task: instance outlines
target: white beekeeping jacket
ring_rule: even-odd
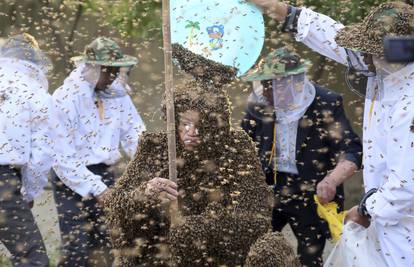
[[[378,188],[378,192],[371,196],[367,202],[368,210],[376,227],[384,258],[389,266],[414,266],[414,124],[414,64],[410,64],[396,73],[387,77],[384,81],[384,88],[381,99],[366,98],[365,102],[363,137],[364,168],[363,172],[365,189]],[[344,48],[338,46],[335,40],[336,33],[345,26],[326,16],[305,8],[303,8],[298,21],[298,32],[295,38],[315,51],[347,66],[347,54]],[[376,77],[369,77],[367,87],[367,95],[372,95],[377,85]]]
[[[51,112],[52,104],[51,97],[48,93],[48,82],[45,74],[37,65],[28,61],[14,58],[0,57],[0,64],[0,165],[14,165],[21,168],[22,182],[22,187],[21,192],[25,200],[31,201],[41,195],[44,187],[48,181],[48,175],[51,167],[52,145],[52,130],[50,126]]]
[[[95,78],[89,79],[84,77],[95,71],[84,64],[80,64],[65,80],[64,84],[54,92],[53,99],[55,115],[54,120],[57,134],[56,141],[59,145],[55,148],[56,159],[53,167],[59,178],[70,188],[80,195],[85,196],[89,195],[98,196],[107,189],[100,176],[93,173],[87,169],[88,165],[104,163],[108,165],[115,164],[121,157],[120,146],[131,159],[137,150],[139,136],[146,128],[128,93],[114,98],[101,97],[97,96],[94,89],[99,75],[99,69]],[[112,85],[117,87],[115,91],[120,91],[122,84],[116,79]],[[103,109],[101,115],[96,101],[102,101]]]

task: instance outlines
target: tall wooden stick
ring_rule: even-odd
[[[166,101],[167,123],[168,150],[169,166],[169,179],[174,182],[177,182],[176,155],[176,134],[174,100],[173,68],[172,59],[171,31],[170,14],[170,0],[162,0],[163,31],[164,61],[165,67],[165,85]],[[173,225],[178,225],[182,223],[182,219],[179,212],[178,205],[178,201],[171,202],[169,213],[170,211],[171,223]]]
[[[176,154],[175,119],[173,77],[172,53],[171,38],[170,9],[170,5],[169,0],[163,0],[162,3],[163,25],[163,38],[164,52],[165,74],[165,85],[166,101],[167,123],[168,148],[169,166],[169,179],[175,183],[177,179],[176,160]]]

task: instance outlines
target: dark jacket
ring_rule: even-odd
[[[348,160],[353,162],[359,167],[361,166],[362,156],[362,147],[360,139],[353,130],[345,114],[342,97],[338,94],[316,85],[316,94],[315,99],[299,122],[298,127],[296,147],[296,157],[297,167],[299,174],[295,179],[288,179],[287,175],[283,173],[278,173],[277,175],[275,188],[288,186],[293,191],[300,191],[306,188],[310,191],[316,191],[316,184],[319,182],[327,175],[328,171],[333,170],[340,155]],[[274,177],[273,167],[269,163],[273,143],[273,139],[275,118],[273,112],[265,112],[270,109],[259,105],[249,105],[246,111],[246,115],[242,122],[242,127],[252,138],[257,144],[259,155],[263,170],[266,176],[266,182],[272,186]],[[342,185],[337,188],[337,195],[335,200],[342,206],[343,204],[343,187]]]

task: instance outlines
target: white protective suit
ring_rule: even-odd
[[[64,82],[53,94],[53,98],[55,114],[53,123],[56,128],[56,141],[59,145],[55,149],[56,157],[53,167],[59,178],[70,188],[78,194],[84,197],[92,195],[96,197],[108,188],[99,176],[87,169],[88,165],[104,163],[111,166],[121,159],[120,146],[131,159],[134,155],[138,145],[138,140],[145,127],[144,123],[134,105],[131,98],[127,93],[129,87],[126,82],[125,78],[121,75],[114,81],[107,92],[95,93],[95,86],[99,78],[100,67],[81,63],[77,67]],[[103,107],[101,115],[97,106],[97,101],[101,101]]]
[[[316,93],[315,87],[308,79],[305,73],[285,76],[276,78],[272,80],[273,90],[272,89],[273,100],[273,104],[276,114],[276,123],[275,128],[278,134],[276,136],[276,148],[274,158],[278,171],[287,173],[298,174],[298,170],[296,164],[296,146],[298,125],[300,120],[314,100]],[[249,97],[248,101],[252,103],[270,104],[263,93],[264,87],[259,81],[255,81],[253,87],[254,91]]]
[[[26,201],[32,201],[40,195],[48,181],[48,176],[51,166],[53,149],[51,124],[52,100],[48,92],[48,81],[46,75],[50,63],[40,50],[30,47],[19,38],[15,38],[0,49],[0,165],[11,165],[21,169],[22,181],[21,194]]]
[[[363,172],[365,189],[367,191],[373,188],[378,188],[378,192],[372,195],[367,201],[367,209],[372,218],[372,222],[375,226],[383,255],[388,265],[393,267],[414,266],[414,128],[414,64],[410,64],[387,76],[380,85],[378,76],[368,78],[367,95],[365,102],[363,137],[364,168]],[[335,40],[336,33],[345,26],[328,17],[308,9],[303,8],[298,21],[298,32],[295,38],[315,51],[347,66],[347,55],[345,49],[338,46]],[[375,94],[376,88],[380,88],[376,98],[371,97]]]

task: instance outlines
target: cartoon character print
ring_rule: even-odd
[[[211,50],[215,51],[216,50],[221,49],[223,46],[224,26],[222,25],[212,25],[214,26],[207,27],[207,31],[210,38],[209,42]]]

